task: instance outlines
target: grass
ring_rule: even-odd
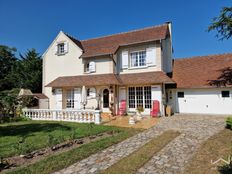
[[[101,172],[101,174],[130,174],[134,173],[153,157],[153,155],[159,151],[167,144],[180,134],[179,132],[173,131],[166,131],[161,135],[153,139],[140,148],[136,151],[130,155],[122,159],[118,162],[107,169]]]
[[[226,124],[227,128],[232,129],[232,117],[228,117],[226,120]]]
[[[228,129],[224,129],[217,134],[208,139],[205,143],[203,143],[197,152],[189,163],[185,171],[185,173],[196,174],[200,173],[205,174],[209,174],[207,173],[214,174],[219,174],[219,173],[223,174],[232,173],[232,168],[228,166],[224,166],[226,165],[224,163],[220,163],[221,166],[219,166],[211,164],[211,160],[215,161],[220,158],[226,159],[227,161],[228,155],[232,155],[232,131]]]
[[[29,121],[25,122],[21,122],[2,124],[0,126],[0,156],[4,158],[29,152],[56,144],[60,143],[66,140],[71,139],[84,137],[110,131],[120,131],[121,129],[114,127],[100,125],[88,124],[83,124],[67,122],[62,122],[40,121]],[[23,141],[25,143],[19,143]]]
[[[16,174],[48,174],[53,172],[64,168],[69,166],[70,165],[87,157],[116,143],[118,143],[124,140],[129,137],[134,135],[139,132],[139,130],[131,129],[121,129],[124,131],[122,131],[118,134],[114,136],[105,138],[97,141],[96,142],[92,142],[88,144],[83,145],[78,148],[73,149],[69,151],[61,153],[61,154],[49,156],[42,160],[33,164],[29,165],[25,167],[19,168],[13,171],[7,173]]]

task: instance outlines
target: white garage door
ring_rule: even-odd
[[[224,90],[178,90],[176,93],[176,111],[180,113],[194,113],[213,114],[232,114],[232,91],[230,90],[226,90],[222,89]]]

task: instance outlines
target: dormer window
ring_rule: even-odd
[[[67,53],[68,51],[68,43],[66,42],[61,42],[57,44],[56,47],[56,54],[59,55],[63,55]]]

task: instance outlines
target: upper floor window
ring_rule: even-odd
[[[89,62],[88,62],[84,64],[84,72],[89,72]]]
[[[58,51],[57,53],[60,54],[64,54],[65,53],[64,48],[64,43],[60,43],[57,45],[58,49],[57,47]]]
[[[96,66],[94,61],[89,61],[91,62],[86,62],[84,65],[84,72],[87,73],[91,73],[96,72]]]
[[[135,67],[146,66],[146,51],[137,51],[139,52],[134,52],[130,53],[130,67]]]
[[[57,44],[56,47],[55,54],[59,55],[63,55],[67,53],[68,53],[68,42],[61,42]]]

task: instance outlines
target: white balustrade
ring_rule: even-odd
[[[99,124],[101,123],[100,112],[99,110],[61,110],[43,109],[23,109],[23,115],[33,120],[47,120],[62,121],[66,121],[84,123],[92,123]]]

